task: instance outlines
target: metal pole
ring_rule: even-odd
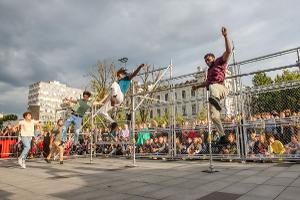
[[[92,104],[91,119],[91,125],[90,140],[90,164],[92,164],[93,157],[92,159],[93,151],[93,147],[92,149],[93,143],[93,137],[94,123],[94,119],[93,115],[94,111],[94,107]]]
[[[299,65],[299,72],[300,70],[300,48],[298,48],[297,51],[297,58],[298,58],[297,62]]]
[[[133,151],[133,167],[136,166],[136,159],[135,144],[135,97],[136,96],[132,95],[132,114],[131,119],[132,131],[132,135]],[[136,93],[135,92],[135,88],[134,83],[133,81],[132,88],[132,94]]]
[[[176,105],[175,92],[175,88],[173,87],[174,85],[172,79],[171,81],[171,85],[172,91],[171,89],[172,95],[172,103],[173,103],[172,107],[173,111],[172,110],[173,114],[173,117],[172,115],[173,119],[172,125],[173,130],[172,130],[174,137],[173,146],[174,144],[174,154],[175,158],[177,155],[176,138]],[[173,69],[172,60],[171,60],[170,77],[171,80],[173,77]]]
[[[207,114],[208,126],[208,130],[209,146],[209,152],[210,156],[209,161],[209,170],[207,172],[211,173],[215,172],[214,167],[212,163],[213,159],[212,161],[212,142],[211,125],[210,112],[209,95],[209,91],[207,90],[206,94],[207,110]]]

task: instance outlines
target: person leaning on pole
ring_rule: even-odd
[[[200,84],[201,85],[196,85],[192,86],[192,90],[196,90],[200,88],[206,87],[209,92],[210,113],[211,119],[215,126],[219,134],[223,136],[224,134],[224,130],[222,125],[220,111],[222,110],[220,101],[225,98],[228,93],[228,91],[224,83],[226,71],[228,66],[228,62],[230,58],[232,51],[230,42],[229,42],[227,30],[224,26],[221,31],[223,36],[225,40],[225,46],[226,50],[223,55],[217,58],[211,53],[207,53],[204,57],[205,62],[208,66],[208,71],[206,81]]]

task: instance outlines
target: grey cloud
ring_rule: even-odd
[[[0,72],[0,82],[13,86],[9,90],[20,91],[20,87],[26,87],[31,83],[41,80],[48,80],[55,79],[69,84],[74,87],[83,88],[87,85],[88,79],[83,77],[98,60],[109,58],[116,60],[121,57],[125,56],[129,58],[128,65],[130,69],[142,62],[161,66],[168,64],[170,58],[174,60],[175,74],[180,74],[195,70],[196,66],[200,65],[204,66],[203,55],[208,52],[213,52],[217,55],[221,55],[224,50],[224,42],[220,33],[220,28],[223,24],[228,27],[231,40],[235,41],[237,59],[241,60],[300,45],[300,39],[298,35],[300,28],[297,24],[300,6],[297,0],[279,1],[231,1],[227,0],[203,1],[160,0],[148,1],[133,0],[125,1],[118,0],[86,1],[75,0],[55,1],[26,1],[4,0],[0,2]],[[0,96],[0,104],[9,103]],[[22,98],[22,105],[26,105],[27,97]]]

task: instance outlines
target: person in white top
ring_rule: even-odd
[[[26,112],[23,114],[23,118],[25,118],[19,122],[18,126],[20,131],[21,139],[21,140],[23,144],[23,150],[21,154],[18,159],[18,163],[22,168],[26,168],[25,160],[31,147],[31,141],[33,136],[34,138],[34,130],[35,126],[39,124],[38,121],[32,120],[32,116],[30,112]]]

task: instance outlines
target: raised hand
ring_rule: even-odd
[[[222,27],[221,31],[223,36],[226,37],[227,35],[227,29],[224,27]]]

